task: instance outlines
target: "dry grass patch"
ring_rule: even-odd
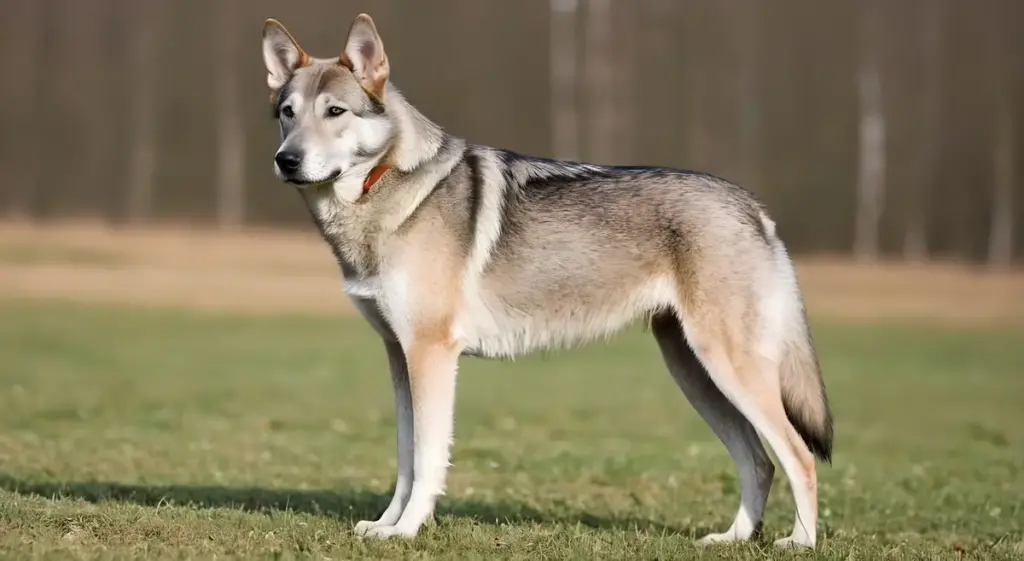
[[[290,311],[333,314],[346,313],[352,310],[340,292],[340,280],[332,256],[312,228],[293,231],[250,230],[224,233],[202,228],[160,227],[140,229],[115,229],[94,224],[27,225],[0,222],[0,297],[102,302],[165,307],[181,307],[249,313]],[[800,279],[811,315],[851,320],[903,319],[938,321],[961,325],[1024,324],[1024,272],[992,273],[953,264],[921,264],[883,263],[861,266],[842,259],[810,258],[797,260]]]

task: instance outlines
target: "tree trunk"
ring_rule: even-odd
[[[880,61],[878,45],[880,25],[872,2],[862,8],[861,51],[858,73],[858,90],[860,122],[859,129],[859,162],[857,186],[857,205],[855,227],[854,254],[858,261],[873,261],[878,259],[880,251],[879,233],[885,198],[886,158],[886,125],[884,111]]]
[[[761,23],[762,19],[760,9],[763,0],[749,0],[738,5],[742,11],[738,15],[740,29],[738,34],[740,64],[737,72],[739,105],[738,109],[739,135],[739,179],[745,187],[755,191],[760,187],[761,162],[760,145],[760,96],[759,83]]]
[[[714,2],[677,2],[674,8],[683,12],[680,32],[683,36],[681,58],[683,62],[682,79],[670,81],[681,92],[685,150],[688,167],[714,173],[722,173],[719,163],[719,137],[711,132],[716,129],[713,117],[714,103],[720,82],[718,69],[731,65],[718,50],[706,50],[709,21],[713,23]]]
[[[119,93],[113,85],[117,70],[113,50],[109,46],[110,38],[118,31],[113,28],[112,22],[116,21],[116,12],[120,7],[110,0],[92,0],[73,7],[72,20],[77,38],[76,58],[81,61],[74,65],[86,70],[78,83],[83,89],[77,93],[78,101],[91,109],[80,112],[83,145],[81,166],[76,172],[79,181],[91,191],[86,200],[81,200],[67,211],[75,214],[84,213],[109,219],[121,213],[122,200],[119,186],[109,184],[110,170],[120,159],[114,148],[118,138],[118,132],[111,122],[111,116],[98,109],[116,99]]]
[[[15,220],[30,220],[36,217],[41,189],[43,172],[39,164],[45,138],[38,125],[44,106],[41,82],[45,63],[43,39],[49,2],[45,0],[31,0],[6,3],[4,21],[0,25],[0,44],[7,77],[4,81],[0,111],[6,124],[14,131],[26,131],[20,134],[4,133],[4,139],[9,141],[0,151],[0,177],[6,197],[7,214]]]
[[[903,256],[905,260],[915,262],[926,261],[929,256],[929,217],[931,206],[931,194],[936,176],[935,171],[939,146],[942,95],[944,0],[935,0],[928,3],[916,3],[914,13],[921,27],[913,54],[916,61],[906,63],[923,65],[924,78],[919,86],[913,88],[915,95],[911,102],[918,105],[913,142],[913,176],[909,183],[904,227]]]
[[[611,13],[611,0],[587,0],[585,39],[585,77],[587,85],[586,93],[589,130],[585,136],[589,142],[586,147],[588,160],[600,163],[610,163],[613,158],[614,138],[614,72],[612,60]]]
[[[1007,269],[1012,264],[1014,252],[1014,144],[1015,140],[1013,127],[1014,123],[1009,106],[1009,99],[1002,101],[997,112],[996,134],[994,154],[994,188],[991,213],[991,225],[988,248],[988,264],[995,269]]]
[[[129,222],[138,224],[148,221],[152,216],[157,160],[157,113],[159,106],[159,88],[156,83],[159,75],[159,34],[162,26],[160,8],[165,3],[159,0],[133,0],[130,9],[134,12],[128,70],[132,91],[128,97],[128,109],[130,146],[127,193],[127,213]]]
[[[217,173],[217,223],[220,228],[235,229],[243,225],[245,214],[245,144],[242,105],[238,82],[238,19],[237,14],[240,9],[238,0],[217,0],[217,23],[213,28],[217,64],[215,68],[217,89],[217,132],[218,150]]]
[[[990,32],[987,38],[989,51],[987,58],[992,105],[995,109],[993,152],[993,191],[987,257],[989,267],[993,269],[1005,269],[1011,266],[1014,254],[1014,210],[1015,152],[1014,77],[1014,61],[1011,49],[1015,28],[997,13],[991,13],[988,28]]]
[[[612,134],[613,155],[615,163],[626,164],[635,163],[636,116],[635,103],[635,86],[637,77],[636,64],[639,42],[637,21],[640,16],[636,7],[630,4],[612,2],[611,18],[614,22],[615,33],[610,42],[612,66],[611,83],[611,112],[613,117]]]
[[[576,36],[579,0],[550,0],[550,46],[552,133],[552,147],[554,158],[576,160],[580,158],[579,139],[580,141],[577,96],[577,40]]]

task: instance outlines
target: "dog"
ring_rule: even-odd
[[[508,358],[541,349],[562,348],[607,336],[638,320],[647,321],[672,378],[730,453],[739,473],[741,504],[729,529],[700,538],[700,544],[751,539],[758,535],[775,468],[760,439],[772,447],[792,487],[797,517],[792,534],[775,544],[815,548],[817,516],[816,458],[832,463],[833,422],[794,267],[763,205],[747,190],[712,175],[669,168],[608,166],[540,158],[471,143],[449,134],[417,110],[391,82],[389,60],[373,19],[362,13],[352,23],[343,50],[331,58],[312,58],[276,19],[264,22],[262,48],[274,117],[280,126],[281,143],[274,156],[275,174],[296,188],[339,264],[345,293],[381,338],[388,355],[397,413],[397,473],[392,500],[377,519],[356,523],[354,533],[378,538],[415,536],[444,492],[452,442],[457,363],[460,357]]]

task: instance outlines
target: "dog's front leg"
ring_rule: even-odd
[[[414,466],[414,477],[409,500],[395,526],[378,526],[368,530],[365,535],[376,537],[414,537],[422,525],[433,513],[437,498],[444,493],[454,425],[454,409],[457,363],[460,349],[448,341],[420,340],[412,341],[406,353],[412,401]]]
[[[363,520],[357,523],[354,530],[357,535],[365,535],[370,529],[381,526],[392,526],[396,524],[407,504],[412,487],[414,470],[413,461],[413,417],[409,373],[405,354],[398,342],[385,340],[385,344],[388,356],[390,372],[395,398],[397,434],[397,474],[393,497],[388,506],[376,521]]]

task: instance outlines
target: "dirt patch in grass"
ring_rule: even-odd
[[[348,313],[352,308],[340,290],[341,283],[333,257],[314,232],[276,232],[260,231],[220,232],[203,229],[166,228],[116,229],[88,224],[68,224],[37,226],[21,224],[0,224],[0,297],[67,300],[165,307],[181,307],[254,313],[295,311],[319,313]],[[103,263],[58,258],[80,254],[105,256]],[[33,259],[4,259],[10,256],[45,256]]]
[[[797,264],[799,278],[810,314],[853,320],[904,319],[927,320],[963,325],[1024,325],[1024,271],[994,272],[958,264],[940,263],[923,264],[889,263],[862,265],[835,259],[798,259]]]
[[[0,222],[0,298],[60,299],[165,307],[169,306],[251,313],[292,312],[338,314],[352,311],[340,288],[339,273],[330,252],[311,227],[294,231],[247,230],[236,232],[221,232],[203,228],[159,227],[140,229],[118,229],[92,224],[33,225]],[[811,316],[855,320],[906,319],[948,322],[956,324],[1024,324],[1024,271],[995,273],[955,264],[918,264],[884,263],[861,266],[842,259],[805,258],[797,261],[799,277]]]

